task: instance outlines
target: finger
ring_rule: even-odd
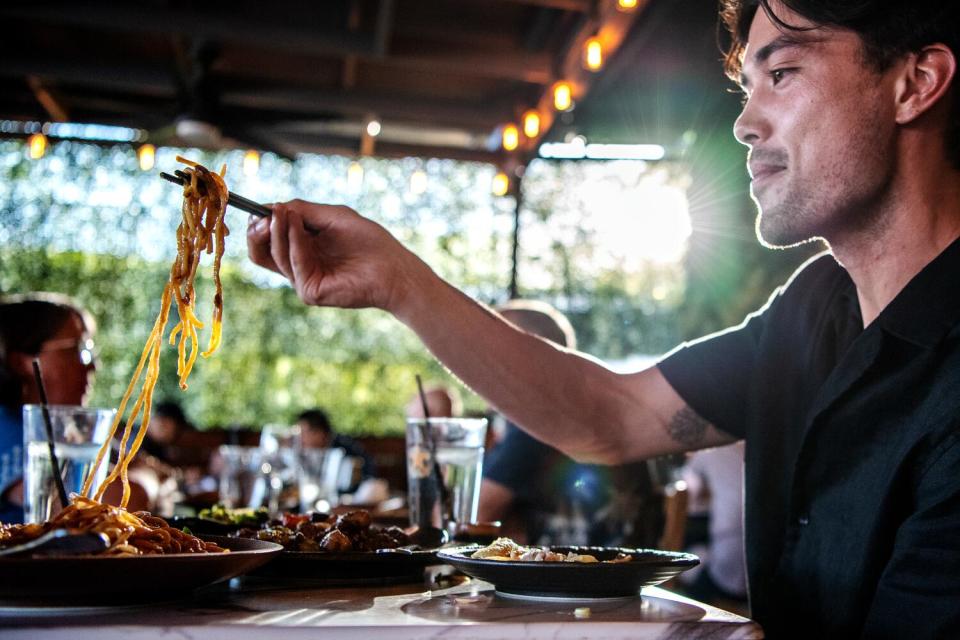
[[[270,251],[273,261],[281,273],[293,282],[293,275],[289,259],[289,240],[288,236],[289,212],[284,204],[274,208],[270,223]]]
[[[306,230],[303,217],[297,213],[291,213],[288,226],[289,248],[289,258],[299,297],[307,304],[318,304],[322,302],[317,296],[316,287],[322,283],[322,275],[316,248],[315,237]],[[310,292],[305,288],[310,284]]]
[[[248,220],[247,237],[248,254],[252,262],[264,268],[277,272],[280,272],[270,253],[270,232],[268,219],[251,215]]]

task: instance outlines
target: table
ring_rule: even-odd
[[[460,577],[444,588],[429,588],[424,584],[329,588],[282,587],[273,583],[245,579],[202,589],[186,600],[140,605],[38,608],[0,606],[0,637],[13,640],[94,638],[98,640],[130,640],[164,638],[195,640],[300,639],[387,640],[393,638],[553,638],[724,638],[751,639],[764,637],[761,628],[753,621],[654,587],[644,589],[642,598],[563,602],[509,598],[496,594],[489,583]]]

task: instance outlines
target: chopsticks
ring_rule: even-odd
[[[228,192],[228,197],[227,204],[234,207],[254,215],[261,217],[267,217],[271,215],[272,211],[270,208],[232,192]],[[164,172],[160,172],[160,177],[168,181],[182,186],[188,178],[183,171],[177,170],[174,176]]]

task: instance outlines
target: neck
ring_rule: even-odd
[[[864,327],[870,325],[912,278],[960,236],[960,172],[943,166],[940,171],[929,171],[905,185],[895,185],[870,219],[874,221],[870,227],[828,239],[835,257],[848,272],[856,285]]]

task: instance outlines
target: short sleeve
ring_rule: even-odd
[[[752,380],[750,373],[755,370],[765,323],[763,310],[751,315],[740,325],[689,343],[682,344],[657,364],[658,368],[673,388],[697,414],[725,432],[738,438],[745,437],[744,417]]]

